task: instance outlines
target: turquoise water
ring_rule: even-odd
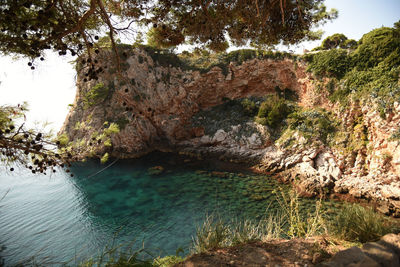
[[[0,199],[4,196],[0,203],[0,246],[4,246],[0,254],[7,264],[14,264],[34,256],[38,261],[46,264],[68,262],[72,265],[82,259],[89,258],[97,254],[108,245],[133,243],[135,248],[143,247],[154,255],[174,254],[180,247],[187,253],[197,226],[201,224],[207,213],[217,212],[226,218],[258,218],[265,215],[266,211],[280,208],[272,191],[282,185],[267,176],[240,172],[228,166],[208,163],[197,164],[185,162],[169,154],[154,154],[140,160],[121,160],[99,173],[106,166],[95,162],[79,163],[72,168],[73,178],[61,171],[51,176],[33,175],[22,169],[11,174],[2,171],[0,175]],[[163,166],[162,173],[153,173],[148,169],[155,166]],[[312,200],[304,200],[304,203],[311,205]]]

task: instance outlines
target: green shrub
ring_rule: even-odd
[[[400,31],[397,29],[386,27],[380,27],[382,28],[375,29],[366,34],[360,39],[358,47],[354,52],[352,56],[354,65],[356,66],[357,70],[366,70],[373,67],[377,66],[381,62],[383,62],[386,58],[390,58],[390,60],[386,62],[389,68],[400,64],[399,50],[400,44]]]
[[[345,86],[355,91],[363,93],[367,93],[374,89],[379,89],[379,91],[383,90],[380,95],[386,95],[387,88],[392,87],[397,83],[400,72],[400,67],[393,68],[389,69],[384,66],[384,64],[379,64],[381,65],[365,70],[358,70],[354,69],[346,74],[345,79]]]
[[[345,44],[348,39],[344,34],[341,34],[337,33],[330,36],[329,36],[322,41],[321,49],[326,50],[332,49],[340,47],[341,48],[347,48]]]
[[[336,217],[331,222],[330,228],[332,232],[339,236],[341,238],[348,241],[354,241],[363,243],[378,240],[382,236],[393,231],[394,228],[384,216],[374,212],[371,208],[365,208],[355,204],[346,204]]]
[[[97,104],[105,100],[106,96],[107,98],[109,94],[109,88],[103,85],[102,81],[94,86],[89,90],[85,94],[83,99],[84,99],[85,106],[89,107]]]
[[[256,116],[254,120],[255,122],[260,124],[263,125],[267,125],[268,121],[267,122],[267,118],[264,117],[260,118],[262,117],[258,117]]]
[[[329,98],[333,102],[339,102],[343,105],[347,104],[348,94],[353,94],[356,99],[364,99],[369,97],[378,98],[381,103],[386,103],[379,107],[382,114],[385,114],[395,100],[400,100],[400,89],[397,91],[400,72],[400,30],[397,23],[393,28],[383,27],[373,30],[363,35],[356,46],[355,40],[345,40],[340,34],[331,36],[325,41],[325,46],[333,47],[337,47],[337,43],[343,43],[338,47],[353,48],[358,47],[348,55],[346,50],[338,49],[334,49],[313,54],[304,55],[304,59],[309,62],[308,70],[313,72],[317,75],[322,75],[336,78],[343,81],[340,87],[335,90],[329,90],[331,94]],[[324,42],[320,48],[324,49]]]
[[[300,131],[307,139],[315,138],[319,139],[326,143],[329,136],[334,134],[335,130],[335,122],[330,119],[328,114],[324,110],[314,109],[309,109],[307,110],[302,110],[291,113],[288,117],[288,124],[291,129]]]
[[[286,100],[292,101],[296,101],[298,100],[298,96],[296,92],[288,88],[286,88],[283,90],[281,90],[279,86],[276,86],[274,89],[276,94],[280,97],[278,98],[282,98]]]
[[[349,99],[348,98],[348,97],[351,92],[349,88],[347,87],[338,87],[340,88],[336,88],[336,89],[333,93],[328,96],[328,99],[333,103],[339,102],[340,103],[343,105],[346,105]]]
[[[259,110],[257,115],[258,119],[256,119],[257,122],[272,127],[277,127],[281,122],[285,120],[287,116],[291,113],[293,109],[291,105],[284,99],[276,95],[273,95],[268,97],[265,101],[261,103]]]
[[[252,49],[239,49],[241,50],[236,50],[228,53],[224,58],[224,60],[226,63],[231,62],[235,62],[239,64],[239,65],[248,60],[249,60],[253,59],[257,57],[257,51]]]
[[[347,39],[340,48],[349,49],[356,49],[358,45],[357,41],[356,41],[353,39]]]
[[[333,50],[323,51],[313,55],[306,58],[309,62],[308,68],[307,70],[312,72],[317,75],[321,76],[334,77],[338,79],[341,79],[351,67],[351,60],[349,56],[347,51],[342,49],[331,49]]]
[[[334,92],[336,87],[337,81],[336,79],[330,79],[326,85],[326,90],[328,91],[329,95],[332,95]]]
[[[257,112],[258,108],[256,103],[253,101],[249,99],[243,99],[241,102],[241,104],[243,108],[245,114],[249,116],[255,116]]]
[[[202,74],[207,72],[214,67],[218,67],[222,69],[223,74],[227,75],[229,70],[229,66],[231,62],[240,65],[244,62],[255,58],[262,59],[273,59],[282,60],[286,58],[290,58],[295,60],[297,57],[288,53],[282,52],[277,52],[260,50],[244,49],[237,50],[226,53],[227,52],[219,53],[210,53],[200,49],[196,49],[193,53],[185,52],[178,55],[181,62],[181,68],[186,69],[199,70]]]
[[[182,257],[173,255],[169,255],[171,256],[167,256],[160,258],[156,258],[153,263],[153,266],[158,267],[166,267],[175,266],[175,264],[177,264],[183,261],[184,260]]]

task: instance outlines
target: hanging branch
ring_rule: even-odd
[[[48,43],[53,40],[59,40],[66,36],[67,35],[76,32],[80,32],[83,28],[83,26],[88,19],[93,15],[96,9],[96,4],[97,0],[91,0],[90,2],[90,6],[89,10],[86,11],[81,18],[80,18],[75,26],[55,36],[50,37],[40,41],[41,44],[46,43]]]
[[[280,0],[280,5],[281,13],[282,23],[284,26],[285,22],[285,18],[283,4],[283,0]]]
[[[258,2],[258,0],[256,0],[256,5],[257,13],[257,17],[261,16],[260,15],[260,12]]]
[[[112,47],[114,51],[116,57],[118,73],[120,76],[121,74],[120,58],[119,56],[116,44],[115,45],[114,34],[114,28],[107,13],[103,4],[102,0],[95,0],[97,1],[101,11],[101,15],[104,22],[106,23],[109,28],[110,29],[109,34],[111,41]]]
[[[300,6],[298,2],[298,0],[296,0],[297,8],[299,16],[300,19],[303,24],[305,23],[302,17],[302,12]]]

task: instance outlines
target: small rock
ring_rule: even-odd
[[[220,142],[224,141],[227,137],[227,133],[224,130],[220,129],[215,133],[215,134],[213,138],[213,141],[216,142]]]
[[[388,202],[382,202],[384,201],[380,202],[378,208],[377,206],[377,211],[378,211],[383,214],[388,215],[390,215],[391,211],[390,213],[390,207]]]
[[[400,255],[400,236],[392,233],[391,234],[387,234],[380,239],[377,243],[389,248],[395,252],[399,255]]]
[[[212,140],[208,135],[204,135],[200,138],[200,142],[204,144],[207,144],[212,142]]]
[[[312,263],[315,264],[319,263],[322,259],[323,257],[321,253],[318,252],[313,254]]]
[[[371,242],[364,244],[362,247],[363,252],[370,257],[383,266],[387,267],[396,266],[400,266],[399,259],[397,255],[388,247],[382,245],[376,242]]]
[[[204,136],[205,132],[204,127],[193,127],[191,130],[192,136],[199,137]]]
[[[365,254],[360,248],[356,247],[351,247],[351,248],[341,251],[334,255],[328,262],[324,262],[318,265],[318,266],[323,267],[328,267],[349,266],[362,266],[379,267],[381,266],[372,259]],[[360,265],[361,263],[366,264],[364,265]]]

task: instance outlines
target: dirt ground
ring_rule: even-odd
[[[295,267],[314,266],[322,261],[329,259],[335,253],[346,248],[346,247],[337,243],[333,240],[329,240],[324,237],[312,237],[314,238],[302,239],[283,240],[281,239],[271,240],[267,242],[254,242],[227,248],[218,249],[203,253],[193,255],[175,266],[186,267],[214,267],[237,266],[256,267],[260,266],[267,267],[281,267],[288,266]]]

